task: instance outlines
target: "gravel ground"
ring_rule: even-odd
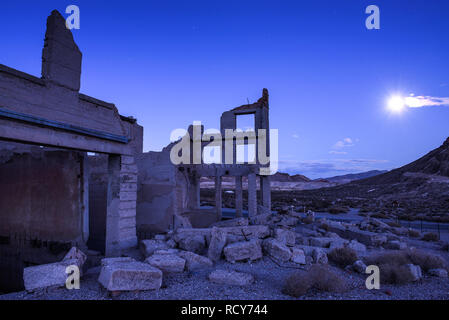
[[[82,278],[80,290],[68,290],[64,288],[52,288],[31,293],[21,292],[0,296],[0,300],[21,299],[32,300],[36,299],[65,300],[75,299],[79,300],[98,299],[156,300],[160,299],[167,300],[185,299],[190,300],[205,300],[210,299],[227,300],[231,299],[240,300],[252,300],[279,299],[283,300],[294,299],[282,293],[282,286],[288,276],[297,270],[290,265],[279,266],[267,257],[265,257],[259,261],[251,263],[238,263],[232,264],[222,261],[212,268],[193,273],[174,274],[165,276],[162,288],[158,290],[137,292],[124,292],[114,298],[97,282],[98,270],[93,269]],[[348,281],[350,290],[344,293],[329,293],[311,292],[299,299],[308,300],[314,299],[321,300],[378,300],[407,299],[428,299],[449,300],[449,279],[444,279],[426,276],[418,283],[403,285],[382,285],[380,290],[366,290],[364,276],[332,267],[335,271],[339,273]],[[245,287],[239,287],[214,284],[207,280],[207,275],[216,268],[250,273],[256,278],[255,284]]]

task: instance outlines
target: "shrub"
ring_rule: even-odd
[[[383,283],[398,284],[403,284],[412,281],[413,277],[410,273],[409,269],[404,266],[407,264],[419,265],[423,271],[427,272],[428,270],[438,268],[448,269],[447,264],[443,258],[437,255],[419,250],[404,250],[377,254],[365,258],[366,265],[379,265],[381,282]]]
[[[410,271],[405,265],[384,264],[379,265],[380,275],[380,282],[384,284],[404,284],[413,281],[413,276]]]
[[[378,266],[387,264],[394,265],[402,265],[410,263],[410,260],[409,260],[405,251],[394,251],[392,252],[388,252],[376,254],[370,256],[366,258],[365,259],[366,264],[369,265],[376,265]]]
[[[312,266],[312,267],[309,271],[309,276],[311,279],[312,284],[312,288],[313,288],[319,291],[332,292],[342,292],[347,290],[348,286],[342,277],[341,277],[327,266],[319,265],[317,264]]]
[[[344,248],[336,248],[332,250],[328,253],[328,258],[333,262],[339,266],[343,268],[347,266],[348,265],[352,265],[356,260],[357,262],[358,258],[356,251],[354,249],[350,248],[342,247]]]
[[[409,229],[408,232],[409,237],[418,238],[422,235],[421,234],[419,231],[413,229]]]
[[[438,241],[439,239],[438,234],[432,232],[428,232],[423,235],[422,240],[427,241]]]
[[[347,283],[337,274],[328,267],[320,265],[314,265],[306,272],[296,272],[289,276],[286,281],[282,291],[286,294],[295,297],[299,297],[305,294],[310,290],[313,289],[326,292],[342,292],[348,289]]]
[[[311,285],[311,279],[309,278],[307,273],[297,271],[288,277],[285,283],[282,291],[286,294],[295,297],[299,297],[306,294],[309,289],[310,289]]]
[[[427,272],[427,270],[440,268],[447,269],[447,264],[445,260],[441,256],[414,249],[416,250],[409,250],[407,253],[411,263],[415,264],[420,266],[422,270]]]

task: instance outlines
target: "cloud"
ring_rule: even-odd
[[[300,135],[295,134],[294,135],[293,133],[292,138],[297,139],[301,138],[298,136]]]
[[[330,153],[328,154],[341,155],[347,154],[347,152],[343,151],[338,151],[332,150],[328,152]]]
[[[358,173],[373,170],[390,169],[385,167],[389,160],[370,159],[323,159],[319,160],[307,160],[303,161],[291,160],[279,160],[279,171],[283,172],[287,172],[291,174],[302,174],[313,179],[323,177],[328,177],[345,174],[354,173]]]
[[[334,144],[333,149],[341,149],[354,146],[354,140],[348,137],[338,141]]]
[[[421,96],[415,96],[412,94],[409,96],[404,98],[404,102],[408,107],[413,108],[417,108],[433,106],[449,106],[449,97],[443,97]]]

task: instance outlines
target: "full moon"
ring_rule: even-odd
[[[393,112],[398,113],[399,113],[404,110],[405,106],[405,101],[403,97],[399,96],[392,96],[388,101],[388,109]]]

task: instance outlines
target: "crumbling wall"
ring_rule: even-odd
[[[84,248],[86,234],[83,228],[85,223],[87,203],[85,196],[85,171],[84,153],[78,152],[35,147],[9,143],[0,143],[0,164],[0,215],[0,288],[14,290],[22,288],[22,271],[24,266],[58,261],[63,253],[73,245]]]
[[[136,212],[137,232],[139,237],[143,237],[147,234],[167,231],[173,226],[175,213],[178,206],[182,205],[182,199],[178,204],[177,200],[182,194],[182,189],[176,187],[176,174],[175,167],[170,161],[168,152],[149,152],[136,156],[136,161],[138,168],[138,179],[137,208]]]

